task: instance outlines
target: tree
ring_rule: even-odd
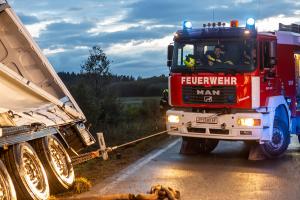
[[[107,57],[106,55],[100,46],[96,45],[97,46],[93,46],[91,50],[89,51],[90,53],[89,57],[87,59],[81,67],[83,73],[86,73],[90,79],[94,82],[94,87],[96,94],[98,94],[103,82],[102,79],[108,76],[111,76],[111,72],[110,74],[109,69],[111,62]]]

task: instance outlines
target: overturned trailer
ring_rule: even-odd
[[[55,193],[64,190],[69,189],[73,184],[75,179],[74,172],[69,154],[75,153],[96,142],[84,125],[86,119],[76,102],[38,46],[33,40],[29,33],[6,1],[0,0],[0,149],[0,199],[47,199],[51,193]]]

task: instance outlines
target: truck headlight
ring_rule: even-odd
[[[237,122],[238,125],[241,126],[250,126],[248,127],[253,126],[259,126],[261,125],[261,121],[260,119],[248,118],[239,118]]]
[[[175,115],[168,115],[168,119],[167,117],[169,123],[179,123],[180,119],[179,120],[179,116]]]

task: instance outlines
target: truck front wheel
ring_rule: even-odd
[[[17,199],[16,194],[16,192],[10,176],[5,166],[1,160],[0,161],[0,199],[3,200],[15,200]]]
[[[186,137],[182,137],[183,140],[180,152],[182,154],[207,154],[211,152],[217,147],[219,140],[214,139],[198,138]]]
[[[28,199],[41,200],[48,199],[50,195],[49,186],[47,176],[43,166],[36,153],[29,143],[25,142],[24,143],[16,144],[10,147],[8,150],[4,152],[4,161],[8,171],[11,176],[13,182],[16,190],[18,199]]]
[[[60,141],[54,136],[48,136],[43,138],[36,140],[32,144],[43,164],[47,173],[49,181],[50,189],[52,193],[56,193],[64,191],[69,189],[72,187],[75,180],[74,170],[71,161],[71,159],[66,150]]]
[[[289,145],[290,141],[290,134],[289,134],[287,125],[281,120],[279,119],[275,119],[274,121],[272,138],[271,141],[266,142],[263,144],[261,144],[261,148],[264,154],[269,158],[273,158],[277,157],[281,155],[285,152]]]

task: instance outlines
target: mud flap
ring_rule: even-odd
[[[250,148],[248,159],[249,160],[256,161],[261,160],[265,160],[266,158],[266,157],[262,151],[259,143],[255,143],[257,144],[252,144]]]
[[[191,139],[189,138],[185,138],[187,139],[183,139],[182,142],[180,152],[180,154],[187,155],[194,155],[199,154],[199,142]]]

